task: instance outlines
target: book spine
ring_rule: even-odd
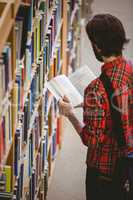
[[[6,177],[6,192],[9,192],[7,193],[11,192],[11,166],[6,166],[8,165],[4,166],[4,170]]]
[[[15,148],[14,163],[14,174],[16,177],[19,176],[20,170],[21,158],[22,154],[21,156],[22,152],[22,127],[20,127],[16,130],[15,137]]]
[[[11,191],[12,186],[11,185],[11,166],[10,165],[6,165],[2,168],[0,176],[0,192],[2,192],[6,194],[6,193],[10,193]]]

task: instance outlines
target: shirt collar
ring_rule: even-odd
[[[112,61],[109,62],[102,65],[101,70],[103,72],[105,72],[112,69],[114,66],[120,66],[118,65],[122,62],[123,58],[122,56],[118,56],[117,58]]]

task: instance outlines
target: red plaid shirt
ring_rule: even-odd
[[[81,133],[81,137],[84,144],[88,146],[87,161],[87,165],[97,168],[102,173],[106,175],[111,176],[117,159],[121,156],[127,154],[128,151],[133,150],[133,68],[124,58],[120,56],[112,62],[107,63],[102,66],[102,69],[111,80],[113,86],[115,90],[114,98],[116,96],[119,105],[119,109],[121,113],[122,122],[123,122],[124,135],[127,145],[124,149],[119,149],[117,144],[116,139],[110,136],[112,129],[112,122],[110,112],[109,101],[108,103],[107,95],[102,83],[99,78],[98,78],[91,82],[85,90],[84,97],[84,110],[83,119],[85,125]]]

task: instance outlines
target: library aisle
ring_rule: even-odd
[[[85,187],[84,183],[85,175],[85,160],[86,148],[81,143],[79,138],[76,134],[70,123],[66,120],[64,128],[64,136],[63,140],[62,149],[59,154],[57,158],[58,162],[56,162],[55,168],[51,183],[49,188],[48,195],[48,200],[85,200]],[[119,0],[115,1],[115,0],[110,1],[104,0],[86,0],[86,5],[89,5],[89,9],[91,6],[91,13],[101,13],[106,12],[111,13],[115,15],[121,19],[127,31],[127,35],[131,40],[124,52],[128,59],[131,59],[133,62],[133,39],[132,41],[133,35],[133,27],[132,23],[133,17],[132,11],[133,5],[133,0]],[[81,37],[81,66],[87,64],[93,71],[97,76],[100,72],[99,63],[95,58],[91,49],[89,41],[87,38],[84,28],[82,28]],[[87,13],[88,11],[86,8],[85,10]],[[84,13],[84,17],[87,15]],[[79,117],[81,117],[80,115],[79,113]]]
[[[127,37],[133,39],[132,14],[133,0],[120,0],[114,1],[100,0],[0,0],[0,200],[85,200],[85,193],[86,153],[87,149],[81,142],[79,137],[67,119],[59,115],[58,104],[58,99],[54,97],[48,88],[48,82],[56,76],[64,74],[68,75],[73,71],[81,66],[88,65],[97,77],[100,72],[100,64],[95,58],[89,41],[85,32],[84,24],[87,19],[93,13],[108,12],[120,17],[127,31]],[[129,45],[124,52],[128,59],[132,59],[133,45],[132,39]],[[82,109],[75,109],[80,120],[82,120]],[[62,96],[62,89],[59,89],[59,96]]]

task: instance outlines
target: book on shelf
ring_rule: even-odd
[[[6,192],[9,192],[7,193],[11,192],[11,166],[9,166],[5,165],[4,168],[4,172],[6,176]]]
[[[11,44],[9,42],[5,44],[4,48],[0,57],[0,107],[4,105],[1,104],[3,104],[3,100],[5,96],[6,92],[9,92],[11,83],[12,81],[12,58],[11,56],[12,52],[11,48]]]
[[[19,176],[20,170],[21,159],[22,149],[22,127],[20,127],[16,129],[15,136],[15,144],[14,159],[14,174],[16,177]]]
[[[11,104],[9,104],[11,103],[7,104],[7,106],[5,114],[2,116],[0,124],[0,165],[2,162],[2,165],[4,161],[5,163],[5,160],[8,155],[9,149],[10,151],[9,147],[11,146],[12,138],[12,124],[11,109]]]
[[[32,25],[31,18],[31,5],[30,7],[25,5],[21,5],[19,8],[16,18],[16,29],[17,35],[16,39],[18,50],[18,58],[21,59],[22,59],[25,53],[26,46],[28,35],[28,31],[31,31],[31,23]]]
[[[96,78],[96,77],[92,71],[91,71],[87,65],[84,66],[78,69],[74,72],[68,77],[65,75],[64,74],[56,76],[46,83],[46,88],[54,95],[57,100],[57,101],[65,95],[66,96],[67,96],[71,103],[74,107],[79,105],[83,103],[83,98],[84,90],[90,82]]]
[[[7,194],[9,193],[2,193],[1,191],[0,195],[0,199],[5,200],[12,200],[12,194],[11,193]]]
[[[7,165],[6,164],[3,168],[1,173],[0,174],[0,194],[1,192],[6,193],[6,192],[9,193],[11,192],[11,166]]]

